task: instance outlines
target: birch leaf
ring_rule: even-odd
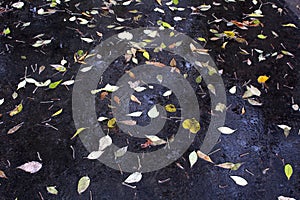
[[[24,6],[24,2],[15,2],[17,3],[13,3],[12,6],[13,8],[20,9]]]
[[[20,88],[25,88],[27,82],[25,81],[27,80],[25,80],[21,81],[18,85],[17,90],[22,89]]]
[[[146,50],[145,52],[144,50],[143,55],[148,61],[150,58],[150,56],[148,52]]]
[[[127,153],[128,146],[124,146],[126,147],[123,147],[119,149],[115,152],[114,151],[115,159],[117,159],[119,157],[123,157],[121,156],[125,155],[126,151]]]
[[[194,118],[190,119],[187,119],[183,121],[182,125],[184,129],[188,129],[190,132],[195,134],[199,131],[201,127],[200,128],[200,123]]]
[[[159,115],[159,113],[155,104],[148,112],[149,113],[147,113],[150,118],[157,118]]]
[[[232,86],[234,87],[231,87],[229,91],[231,94],[235,94],[237,89],[236,86]]]
[[[105,152],[103,151],[92,151],[87,157],[88,159],[93,160],[97,159]]]
[[[16,168],[19,169],[20,169],[26,172],[32,173],[32,174],[37,172],[42,168],[42,164],[36,161],[33,161],[26,163]]]
[[[90,184],[90,178],[87,176],[83,176],[78,182],[77,190],[78,194],[82,194],[85,190],[86,191]]]
[[[114,128],[116,124],[116,118],[111,118],[113,119],[110,119],[107,123],[108,128]]]
[[[216,95],[216,91],[214,86],[212,84],[208,84],[207,86],[211,93],[214,93],[212,94]]]
[[[189,156],[190,167],[192,168],[193,166],[197,161],[198,157],[196,152],[194,151],[190,153]]]
[[[170,96],[172,94],[172,90],[169,90],[163,93],[164,98],[165,97]]]
[[[4,102],[4,98],[0,99],[0,104],[1,106]]]
[[[142,178],[142,174],[139,172],[135,172],[133,173],[126,178],[124,182],[127,183],[134,183],[139,182]]]
[[[286,176],[289,181],[293,173],[293,169],[291,165],[290,164],[286,164],[284,168],[284,171]]]
[[[279,200],[297,200],[295,198],[287,197],[283,196],[279,196],[278,199]]]
[[[108,119],[107,117],[100,117],[96,120],[100,122]]]
[[[171,104],[167,104],[165,107],[165,108],[167,112],[172,112],[170,113],[176,112],[177,109],[176,109],[175,105]]]
[[[12,134],[19,130],[22,126],[23,124],[23,122],[19,124],[10,129],[9,130],[7,133],[8,134]]]
[[[137,122],[133,120],[122,120],[124,121],[120,121],[118,122],[129,126],[133,126],[137,124]]]
[[[257,79],[257,82],[263,84],[269,79],[269,77],[265,75],[261,75],[263,76],[259,76]]]
[[[11,111],[10,112],[9,114],[11,117],[18,114],[23,110],[23,106],[21,102],[19,105],[15,107],[16,108]]]
[[[144,135],[152,142],[152,145],[156,146],[154,145],[160,145],[168,143],[164,140],[155,135]]]
[[[48,192],[49,193],[55,195],[59,194],[58,193],[58,189],[57,191],[56,186],[48,186],[50,187],[46,187],[46,188]]]
[[[104,137],[100,138],[99,143],[99,151],[102,151],[106,148],[112,144],[112,140],[110,136],[109,135],[105,135],[107,136],[102,136]]]
[[[278,125],[278,127],[284,130],[284,134],[287,138],[290,132],[291,128],[292,127],[290,127],[286,125]]]
[[[54,82],[50,84],[49,83],[49,88],[52,89],[54,89],[63,81],[61,80]]]
[[[141,105],[141,102],[136,96],[132,95],[131,94],[130,98],[132,101],[137,103]]]
[[[77,130],[73,136],[71,137],[71,141],[73,139],[83,131],[87,128],[82,127],[82,128],[77,129]]]
[[[235,132],[237,130],[234,130],[228,127],[219,127],[218,130],[219,131],[224,134],[231,134]]]
[[[214,163],[209,156],[205,154],[199,150],[197,152],[198,157],[208,162],[213,163]]]
[[[245,179],[239,176],[230,176],[230,178],[232,178],[234,182],[238,185],[242,186],[246,186],[248,183]]]
[[[90,38],[81,37],[81,40],[87,42],[88,43],[92,43],[94,40]]]

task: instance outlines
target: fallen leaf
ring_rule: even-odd
[[[137,97],[133,95],[131,95],[130,98],[132,101],[137,103],[141,105],[141,103]]]
[[[239,168],[242,164],[243,163],[238,163],[224,162],[226,163],[222,163],[215,166],[220,167],[221,167],[221,168],[234,170],[234,171],[239,169]]]
[[[151,145],[155,145],[153,146],[160,145],[168,143],[164,140],[155,135],[145,135],[145,137],[146,137],[151,141]]]
[[[282,24],[283,27],[287,27],[298,28],[295,24],[291,23],[287,23],[289,24]]]
[[[197,161],[198,157],[196,152],[194,151],[190,153],[189,156],[190,167],[192,168],[193,166]]]
[[[54,82],[50,84],[49,83],[49,88],[52,89],[54,89],[63,81],[61,80]]]
[[[33,161],[26,163],[16,168],[19,169],[20,169],[26,172],[32,173],[32,174],[37,172],[42,168],[42,164],[36,161]]]
[[[87,42],[88,43],[92,43],[94,40],[90,38],[87,38],[81,37],[81,40]]]
[[[268,37],[262,34],[260,34],[256,36],[260,39],[266,39]]]
[[[279,200],[297,200],[295,198],[287,197],[283,196],[279,196],[278,199]]]
[[[150,58],[150,56],[148,52],[146,51],[143,52],[143,57],[145,57],[148,61]]]
[[[100,117],[96,120],[100,122],[108,119],[107,117]]]
[[[24,2],[20,2],[22,1],[14,3],[12,5],[13,8],[20,9],[24,6]]]
[[[109,135],[105,135],[107,136],[102,136],[104,137],[100,138],[99,143],[99,149],[97,150],[102,151],[112,144],[112,140],[110,136]]]
[[[207,87],[210,91],[212,93],[215,95],[216,95],[216,91],[214,86],[212,84],[208,84]]]
[[[290,127],[286,125],[278,125],[278,127],[284,130],[284,134],[287,138],[290,132],[291,128],[292,127]]]
[[[56,186],[50,186],[46,187],[46,188],[48,192],[49,193],[55,195],[59,194],[58,193],[58,189],[57,191]]]
[[[224,134],[228,134],[226,135],[234,133],[236,130],[234,130],[228,127],[220,127],[216,129],[219,129],[217,130]]]
[[[116,118],[111,118],[113,119],[110,119],[107,123],[108,128],[114,128],[114,127],[116,124]]]
[[[124,181],[126,183],[134,183],[139,182],[142,178],[142,174],[139,172],[135,172],[133,173],[127,177]]]
[[[12,134],[19,130],[22,126],[24,123],[25,122],[23,122],[19,124],[10,129],[9,130],[7,133],[8,134]]]
[[[229,91],[231,94],[235,94],[237,89],[236,86],[234,86],[230,88]]]
[[[197,152],[198,157],[208,162],[213,163],[214,163],[209,156],[205,154],[199,150]]]
[[[263,76],[259,76],[257,79],[257,82],[263,84],[269,79],[269,77],[265,75],[261,75]]]
[[[87,159],[94,160],[99,158],[104,152],[105,151],[99,151],[101,150],[97,151],[93,151],[90,153],[89,154],[87,157]]]
[[[227,109],[226,105],[222,103],[218,103],[215,108],[216,111],[223,112]]]
[[[25,79],[19,83],[17,89],[18,90],[22,88],[25,88],[27,81],[26,83],[26,79]]]
[[[90,184],[90,178],[87,176],[83,176],[78,182],[77,190],[78,194],[82,194],[85,190],[86,191]]]
[[[123,31],[125,32],[122,32],[118,34],[118,38],[122,39],[123,40],[132,40],[133,38],[133,34],[129,33],[131,32]]]
[[[293,169],[291,165],[290,164],[286,164],[284,168],[284,171],[286,176],[289,181],[293,173]]]
[[[8,179],[7,178],[7,177],[5,173],[1,170],[0,171],[0,178]]]
[[[61,109],[57,111],[53,114],[51,116],[53,117],[61,114],[63,110],[62,107]]]
[[[124,121],[120,121],[118,122],[126,125],[133,126],[137,124],[137,122],[133,120],[122,120]]]
[[[115,159],[116,159],[123,156],[123,154],[124,156],[127,151],[128,147],[129,146],[124,146],[126,147],[123,147],[119,149],[115,152],[114,151]]]
[[[246,186],[248,183],[245,179],[239,176],[230,176],[230,178],[232,178],[236,184],[242,186]]]
[[[3,97],[1,100],[0,98],[0,104],[1,106],[4,102],[5,101]]]
[[[200,123],[194,118],[190,119],[187,119],[183,121],[182,125],[184,129],[188,129],[190,132],[195,134],[199,131],[201,127],[200,128]]]
[[[139,111],[135,112],[129,114],[126,114],[126,116],[135,117],[140,117],[141,116],[143,112]]]
[[[18,106],[16,106],[12,111],[11,110],[9,114],[11,117],[18,114],[23,110],[23,106],[21,102]]]
[[[83,131],[86,129],[88,129],[83,127],[78,129],[77,130],[71,138],[71,141],[73,139]]]
[[[160,114],[157,109],[156,105],[155,105],[148,111],[147,115],[151,118],[157,118],[159,115]]]
[[[172,112],[170,113],[176,112],[177,109],[176,109],[175,105],[171,104],[167,104],[165,107],[165,108],[167,112]]]

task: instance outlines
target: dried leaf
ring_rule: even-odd
[[[169,90],[163,93],[164,98],[165,97],[170,96],[172,94],[172,90]]]
[[[110,119],[107,123],[108,128],[114,128],[114,127],[116,124],[116,118],[111,118],[113,119]]]
[[[19,130],[22,126],[24,122],[23,122],[19,124],[10,129],[7,133],[8,134],[12,134]]]
[[[1,106],[4,102],[5,101],[3,97],[1,100],[0,98],[0,104]]]
[[[139,172],[135,172],[133,173],[126,178],[124,182],[127,183],[134,183],[139,182],[142,178],[142,174]]]
[[[90,38],[87,38],[81,37],[81,40],[87,42],[88,43],[92,43],[94,40]]]
[[[219,127],[218,130],[219,131],[224,134],[228,134],[226,135],[234,133],[236,130],[234,130],[228,127]]]
[[[78,194],[82,194],[85,190],[86,191],[90,184],[90,178],[87,176],[83,176],[78,182],[77,190]]]
[[[57,191],[56,186],[48,186],[50,187],[46,187],[46,188],[48,192],[49,193],[55,195],[59,194],[58,193],[58,189]]]
[[[232,94],[235,94],[237,89],[236,90],[236,86],[234,86],[228,91]]]
[[[286,176],[289,181],[293,173],[293,169],[291,165],[290,164],[286,164],[284,168],[284,171]]]
[[[199,131],[201,127],[200,128],[200,123],[194,118],[190,119],[187,119],[183,121],[182,125],[184,129],[188,129],[190,132],[195,134]]]
[[[71,141],[73,139],[83,131],[86,129],[88,129],[83,127],[78,129],[77,130],[71,138]]]
[[[122,32],[118,34],[118,38],[122,39],[123,40],[132,40],[133,39],[133,35],[129,32],[126,31]]]
[[[122,120],[124,121],[120,121],[118,122],[126,125],[133,126],[137,124],[137,122],[133,120]]]
[[[230,176],[230,178],[232,178],[236,184],[242,186],[246,186],[248,183],[245,179],[239,176]]]
[[[146,51],[143,52],[143,57],[145,57],[148,61],[150,58],[150,56],[148,52]]]
[[[223,112],[226,110],[226,105],[222,103],[218,103],[215,108],[216,111]]]
[[[11,117],[18,114],[23,110],[23,106],[21,102],[18,106],[16,106],[12,111],[11,110],[9,114]]]
[[[24,2],[20,2],[22,1],[14,3],[12,5],[13,8],[20,9],[24,6]]]
[[[126,116],[135,117],[140,117],[141,116],[143,112],[139,111],[135,112],[129,114],[126,114]]]
[[[115,152],[114,151],[115,159],[116,159],[123,156],[123,154],[124,156],[127,151],[128,147],[129,146],[124,146],[126,147],[123,147],[119,149]]]
[[[189,156],[190,167],[192,168],[193,166],[197,161],[198,157],[196,152],[194,151],[190,153]]]
[[[166,141],[162,139],[155,135],[145,135],[145,137],[146,137],[151,141],[151,145],[155,145],[153,146],[159,145],[166,144]]]
[[[7,177],[5,173],[1,170],[0,171],[0,178],[8,179],[7,178]]]
[[[18,90],[22,88],[25,88],[26,84],[27,83],[25,79],[19,83],[17,89]]]
[[[287,197],[283,196],[279,196],[278,199],[279,200],[297,200],[295,198]]]
[[[99,151],[101,150],[97,151],[92,151],[87,157],[88,159],[93,160],[97,159],[105,152],[103,151]]]
[[[176,108],[175,105],[171,104],[167,104],[165,107],[165,108],[167,112],[172,112],[170,113],[176,112]]]
[[[137,103],[141,105],[141,103],[137,97],[133,95],[131,95],[130,98],[132,101]]]
[[[260,76],[259,76],[257,80],[258,83],[264,84],[269,78],[268,76],[264,75]]]
[[[284,130],[284,134],[287,138],[290,132],[291,128],[292,127],[290,127],[286,125],[278,125],[278,127]]]
[[[53,114],[51,116],[53,117],[61,114],[63,110],[62,107],[61,109],[57,111]]]
[[[212,93],[215,95],[216,95],[216,91],[214,86],[212,84],[208,84],[207,87],[210,91]]]
[[[155,105],[148,111],[147,115],[151,118],[157,118],[159,115],[160,114],[157,109],[156,105]]]
[[[102,91],[113,92],[117,91],[119,88],[118,86],[114,86],[109,84],[108,83],[105,87],[100,89],[94,90],[91,91],[92,94],[95,94]]]
[[[213,163],[214,163],[209,156],[205,154],[199,150],[197,152],[198,157],[208,162]]]
[[[32,173],[32,174],[37,172],[42,168],[42,164],[36,161],[33,161],[26,163],[18,167],[17,168],[22,170],[26,172]]]
[[[112,140],[110,136],[109,135],[105,135],[107,136],[102,136],[104,137],[100,138],[99,143],[99,149],[97,150],[102,151],[112,144]]]

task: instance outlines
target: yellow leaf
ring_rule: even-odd
[[[143,55],[148,61],[150,58],[150,56],[148,52],[146,50],[145,52],[144,50]]]
[[[12,110],[9,114],[11,117],[21,112],[23,108],[23,106],[21,102],[19,105],[15,107],[16,108]]]
[[[110,119],[107,123],[108,128],[113,128],[115,126],[116,122],[116,118],[111,118],[113,119]]]
[[[194,118],[190,119],[187,119],[183,121],[182,125],[184,129],[187,129],[192,133],[196,134],[200,129],[200,123]]]
[[[83,131],[87,128],[82,127],[82,128],[77,129],[77,130],[73,136],[71,137],[71,141],[73,139]]]
[[[63,109],[61,109],[59,110],[53,114],[52,113],[52,117],[56,116],[62,113]]]
[[[169,104],[165,106],[166,111],[171,112],[176,112],[176,108],[173,104]]]
[[[288,180],[290,180],[290,176],[291,177],[293,173],[293,169],[291,165],[290,164],[286,164],[284,168],[285,174]]]
[[[87,176],[85,176],[81,178],[78,183],[77,190],[78,194],[80,194],[84,192],[89,187],[90,183],[90,178]]]
[[[264,75],[260,76],[257,78],[258,83],[264,84],[269,78],[268,76]]]
[[[226,37],[231,38],[233,38],[235,35],[234,31],[225,31],[222,33],[224,33]]]

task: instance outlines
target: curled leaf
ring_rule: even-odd
[[[77,130],[71,138],[71,141],[73,139],[83,131],[87,128],[82,127],[82,128],[77,129]]]

